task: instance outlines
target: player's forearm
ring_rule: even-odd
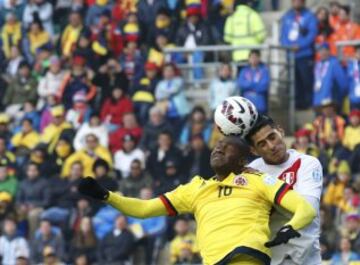
[[[298,194],[296,192],[292,191],[288,191],[283,198],[280,204],[280,205],[294,214],[292,218],[286,225],[290,225],[294,228],[292,229],[298,230],[303,228],[312,222],[316,215],[316,212],[309,202],[308,202]]]
[[[165,207],[161,200],[157,198],[149,200],[144,200],[133,198],[125,197],[113,192],[110,192],[106,202],[123,213],[123,214],[137,218],[145,218],[164,215],[168,215]]]

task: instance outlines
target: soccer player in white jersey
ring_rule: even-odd
[[[319,239],[320,233],[320,226],[319,211],[322,188],[322,166],[317,158],[304,154],[292,149],[287,149],[284,139],[284,131],[270,118],[264,115],[259,117],[256,123],[246,138],[251,147],[252,152],[259,157],[249,164],[249,167],[253,168],[277,177],[288,183],[296,191],[306,199],[317,211],[317,216],[308,227],[300,231],[301,238],[291,239],[288,243],[273,247],[271,265],[321,265],[321,259]],[[270,226],[273,236],[280,227],[290,218],[290,214],[281,208],[276,208],[270,219]]]

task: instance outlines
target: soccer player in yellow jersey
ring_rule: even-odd
[[[166,193],[158,198],[147,200],[143,200],[125,197],[107,190],[101,186],[92,178],[84,178],[79,185],[79,192],[94,198],[105,201],[126,215],[142,218],[164,215],[175,215],[183,213],[193,213],[197,224],[197,241],[204,264],[209,265],[229,264],[234,265],[270,265],[271,252],[269,247],[285,243],[292,238],[301,236],[296,230],[303,228],[311,222],[315,216],[315,211],[311,205],[290,188],[287,184],[276,178],[250,169],[245,168],[246,160],[249,154],[249,149],[246,143],[237,137],[228,136],[218,142],[211,155],[211,166],[216,174],[212,179],[206,180],[197,175],[187,184],[181,185],[174,190]],[[282,227],[272,241],[268,242],[270,234],[269,227],[269,219],[271,208],[277,203],[294,214],[291,220]]]

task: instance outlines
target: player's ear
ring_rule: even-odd
[[[250,147],[250,151],[253,155],[258,156],[259,156],[259,155],[254,147],[251,145]]]

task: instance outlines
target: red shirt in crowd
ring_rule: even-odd
[[[101,120],[106,122],[107,121],[113,124],[121,125],[122,123],[122,119],[124,114],[128,112],[133,112],[133,106],[132,102],[129,97],[125,96],[124,96],[119,99],[120,100],[114,101],[114,100],[110,98],[106,99],[101,109]]]
[[[143,129],[139,127],[134,128],[130,129],[121,127],[114,132],[109,135],[109,144],[110,150],[113,154],[114,153],[119,150],[122,149],[122,140],[125,135],[130,134],[135,138],[137,143],[140,141],[142,135]]]

